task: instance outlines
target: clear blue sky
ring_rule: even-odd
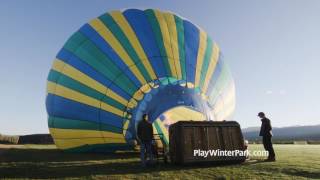
[[[234,119],[241,123],[241,127],[260,126],[260,121],[256,116],[259,111],[265,111],[271,119],[274,126],[280,126],[320,124],[320,85],[319,81],[320,73],[320,0],[278,0],[260,1],[252,0],[216,1],[212,0],[202,1],[175,1],[169,0],[149,1],[111,1],[93,0],[87,1],[81,0],[75,1],[53,0],[49,1],[37,0],[22,1],[10,0],[3,0],[0,4],[0,77],[0,133],[11,134],[43,133],[48,132],[45,105],[46,79],[53,60],[56,54],[70,35],[86,22],[108,11],[129,8],[155,8],[172,11],[190,20],[204,29],[220,46],[235,78],[237,99],[237,105]]]

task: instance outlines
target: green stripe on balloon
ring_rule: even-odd
[[[48,120],[48,124],[50,128],[70,129],[89,130],[99,130],[111,132],[121,134],[123,130],[110,125],[105,124],[101,123],[97,123],[90,121],[79,120],[71,119],[64,118],[58,117],[49,116]]]
[[[200,70],[201,71],[200,74],[201,72],[200,81],[199,87],[202,88],[204,84],[205,79],[208,69],[210,61],[212,56],[213,50],[213,43],[212,41],[208,36],[207,40],[207,44],[206,48],[203,62],[202,66]]]
[[[51,69],[47,78],[47,80],[55,83],[57,82],[61,74],[60,73],[56,73],[56,71],[55,71],[52,69]]]
[[[102,74],[107,78],[112,81],[116,79],[118,79],[117,83],[115,84],[118,86],[129,94],[132,95],[136,92],[137,88],[134,84],[128,77],[124,76],[119,76],[123,72],[113,63],[86,37],[79,32],[76,32],[67,42],[64,46],[64,48],[71,52],[78,57],[83,61],[91,66],[96,70]],[[105,70],[108,69],[108,71]]]
[[[99,18],[103,23],[112,33],[117,39],[126,51],[144,77],[144,79],[148,82],[152,80],[150,76],[140,59],[133,47],[128,39],[115,20],[109,14],[105,14],[99,17]]]
[[[162,57],[163,62],[165,66],[167,74],[168,77],[172,76],[171,69],[170,70],[169,60],[166,53],[165,47],[163,43],[163,40],[161,31],[159,23],[155,15],[154,10],[150,9],[146,10],[145,11],[146,16],[147,14],[148,20],[151,26],[156,39],[159,50]]]
[[[106,144],[100,144],[86,145],[74,148],[67,149],[64,151],[69,152],[87,152],[91,151],[98,152],[113,152],[117,150],[132,150],[132,145],[130,145],[123,143],[110,143]]]
[[[61,73],[54,70],[51,70],[49,74],[48,80],[54,82],[63,86],[81,93],[97,100],[101,100],[101,101],[106,103],[116,108],[121,110],[125,109],[125,106],[111,98],[91,88]],[[55,81],[56,77],[59,77],[58,81]]]

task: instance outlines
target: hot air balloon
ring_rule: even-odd
[[[113,151],[133,148],[136,138],[136,128],[143,114],[147,113],[155,131],[163,136],[165,143],[169,143],[168,134],[168,128],[171,124],[181,120],[210,120],[219,121],[231,118],[235,107],[235,88],[233,79],[220,51],[219,47],[208,35],[205,31],[183,18],[170,12],[164,12],[153,9],[142,10],[136,9],[128,9],[123,11],[114,11],[106,13],[85,24],[69,38],[57,55],[48,76],[46,103],[49,130],[58,148],[66,150],[83,152],[92,151]]]

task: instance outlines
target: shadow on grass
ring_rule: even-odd
[[[264,163],[270,163],[268,162],[267,162],[263,159],[249,159],[251,160],[247,160],[244,164],[245,165],[250,165]]]
[[[65,152],[58,149],[9,149],[2,153],[3,154],[0,158],[0,162],[61,162],[84,161],[103,160],[110,159],[108,160],[117,159],[121,159],[139,157],[139,153],[135,151],[120,152],[115,154],[113,153],[77,153]]]
[[[132,174],[149,173],[163,171],[175,171],[180,169],[189,170],[187,169],[200,168],[213,167],[218,165],[210,165],[206,164],[198,165],[178,166],[170,164],[164,165],[166,164],[160,163],[154,167],[144,168],[140,167],[139,153],[134,151],[109,154],[99,154],[77,153],[68,153],[55,149],[11,149],[0,156],[0,178],[57,178],[80,177],[88,177],[94,175],[119,175]],[[225,166],[228,164],[219,164],[219,166]]]

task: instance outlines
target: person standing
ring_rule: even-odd
[[[261,119],[262,124],[261,125],[260,134],[258,135],[262,136],[264,148],[267,152],[268,150],[268,159],[265,161],[275,161],[275,154],[272,143],[271,138],[272,140],[272,128],[270,120],[267,118],[263,112],[259,112],[258,115]]]
[[[151,148],[152,144],[153,134],[153,129],[152,125],[148,120],[148,115],[146,114],[144,114],[141,121],[139,122],[137,130],[137,135],[140,141],[140,159],[141,157],[142,166],[146,166],[146,159],[149,155],[149,159],[152,164],[153,160],[153,156]]]

